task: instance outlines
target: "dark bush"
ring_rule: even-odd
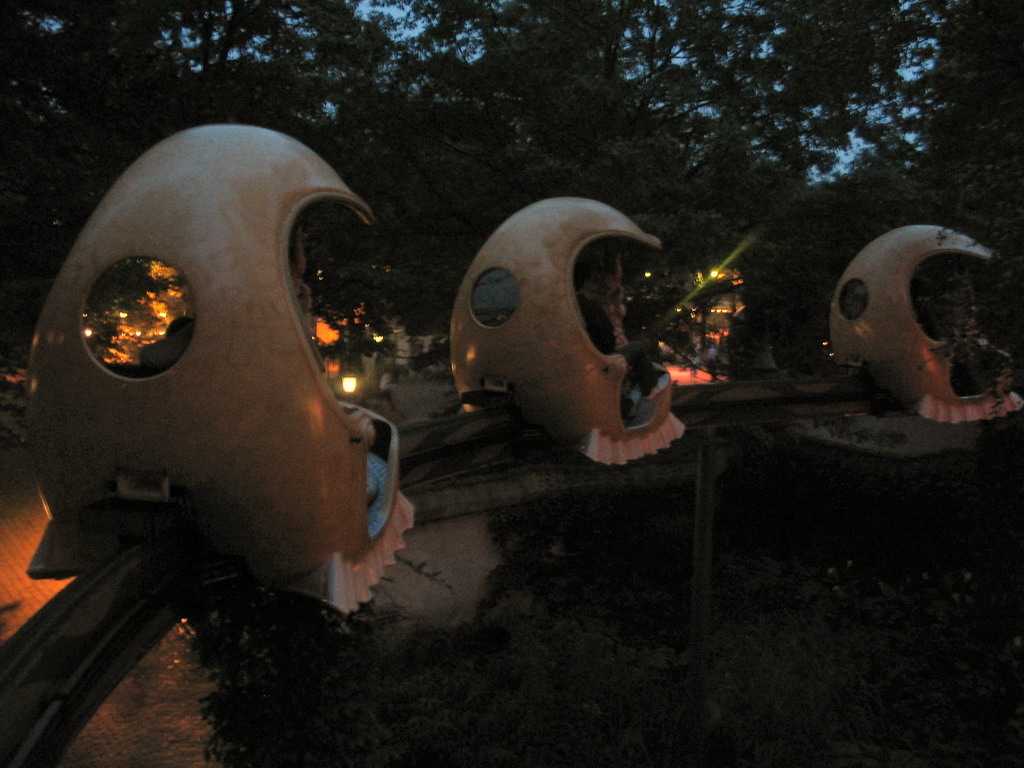
[[[1017,427],[992,427],[974,454],[896,461],[811,445],[786,432],[732,435],[733,459],[720,481],[705,766],[788,766],[944,768],[1011,768],[1024,752],[1024,579],[1020,574],[1022,525],[1014,513],[1020,482]],[[490,525],[505,558],[475,619],[458,627],[384,633],[370,610],[344,620],[306,600],[249,589],[219,597],[199,627],[197,643],[219,686],[206,702],[215,733],[209,752],[227,765],[494,766],[679,766],[694,765],[689,729],[696,711],[689,690],[688,616],[693,486],[677,485],[600,494],[565,493],[494,513]]]

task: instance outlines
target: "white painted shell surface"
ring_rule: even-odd
[[[840,363],[864,365],[875,380],[907,407],[932,420],[950,423],[988,419],[1020,408],[1020,397],[1012,393],[959,397],[951,384],[952,356],[942,349],[943,342],[929,337],[916,319],[911,292],[911,281],[919,265],[930,257],[945,253],[958,254],[981,259],[990,259],[990,252],[969,238],[941,227],[919,225],[898,228],[872,241],[851,262],[840,279],[830,306],[830,331],[832,348]],[[859,315],[847,318],[841,308],[842,292],[855,284],[860,280],[866,301]]]
[[[366,472],[372,420],[365,412],[341,408],[325,381],[301,320],[289,278],[287,250],[290,231],[301,208],[317,200],[338,200],[369,222],[372,213],[327,164],[304,145],[279,133],[248,126],[216,125],[187,130],[160,142],[129,167],[104,197],[79,236],[47,299],[34,337],[29,374],[29,428],[41,491],[55,522],[72,518],[80,508],[103,498],[117,470],[168,472],[170,484],[188,488],[204,536],[221,552],[243,555],[257,578],[275,587],[317,570],[338,552],[355,569],[365,559],[382,560],[367,532]],[[82,310],[92,285],[109,266],[130,256],[159,259],[182,273],[191,288],[196,322],[192,342],[173,368],[149,378],[129,380],[107,369],[89,354],[83,339]],[[394,549],[400,535],[393,524],[378,536]],[[394,471],[386,491],[392,504],[399,498]],[[411,525],[411,510],[403,508],[398,527]]]
[[[625,237],[653,248],[661,247],[657,238],[642,231],[632,220],[604,203],[580,198],[553,198],[532,204],[510,217],[490,236],[469,267],[458,292],[451,325],[452,366],[459,393],[483,389],[485,380],[509,384],[527,422],[542,425],[554,439],[579,446],[593,459],[606,463],[621,463],[661,449],[682,434],[683,426],[670,412],[671,387],[666,388],[653,403],[653,415],[643,426],[627,428],[619,412],[619,392],[627,368],[622,356],[601,354],[587,335],[573,286],[573,266],[582,247],[604,237]],[[492,269],[508,270],[517,281],[519,304],[504,323],[491,327],[480,322],[471,308],[472,291],[481,275]]]

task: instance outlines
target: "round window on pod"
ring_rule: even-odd
[[[1022,399],[1008,389],[1009,358],[987,338],[974,312],[979,282],[971,277],[983,267],[992,254],[970,238],[939,226],[905,226],[874,239],[857,254],[840,278],[830,309],[830,336],[837,363],[864,367],[874,380],[908,408],[931,420],[951,423],[989,419],[1020,408]]]
[[[93,284],[86,301],[81,321],[81,335],[87,349],[95,361],[113,373],[129,378],[144,378],[164,372],[177,363],[187,351],[193,335],[196,321],[191,289],[183,273],[160,259],[136,257],[123,259],[106,268]]]
[[[542,427],[556,441],[575,446],[596,462],[621,464],[664,448],[683,434],[684,426],[672,413],[670,377],[640,341],[627,338],[623,256],[659,249],[659,239],[646,233],[625,215],[601,202],[580,198],[553,198],[535,203],[510,216],[485,242],[468,269],[456,298],[451,327],[452,368],[457,388],[468,406],[486,400],[485,394],[498,390],[512,399],[528,422]]]

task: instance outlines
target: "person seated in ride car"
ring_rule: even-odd
[[[664,389],[661,371],[654,366],[647,352],[639,342],[627,340],[622,327],[625,308],[622,298],[622,271],[620,255],[613,245],[605,241],[598,241],[585,247],[577,260],[574,272],[574,287],[586,330],[596,348],[605,355],[619,354],[626,358],[632,378],[645,398],[653,398]]]

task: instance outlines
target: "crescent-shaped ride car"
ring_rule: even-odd
[[[365,599],[412,521],[412,507],[398,491],[398,431],[380,416],[338,401],[324,377],[301,295],[301,266],[296,265],[295,223],[306,206],[332,200],[370,223],[372,212],[323,160],[301,143],[274,131],[243,125],[211,125],[184,131],[157,144],[129,167],[103,198],[76,241],[45,303],[33,342],[28,380],[30,441],[42,496],[52,519],[29,570],[36,577],[71,575],[107,559],[145,511],[145,504],[177,502],[214,550],[243,557],[253,575],[267,586],[305,591],[348,611]]]

